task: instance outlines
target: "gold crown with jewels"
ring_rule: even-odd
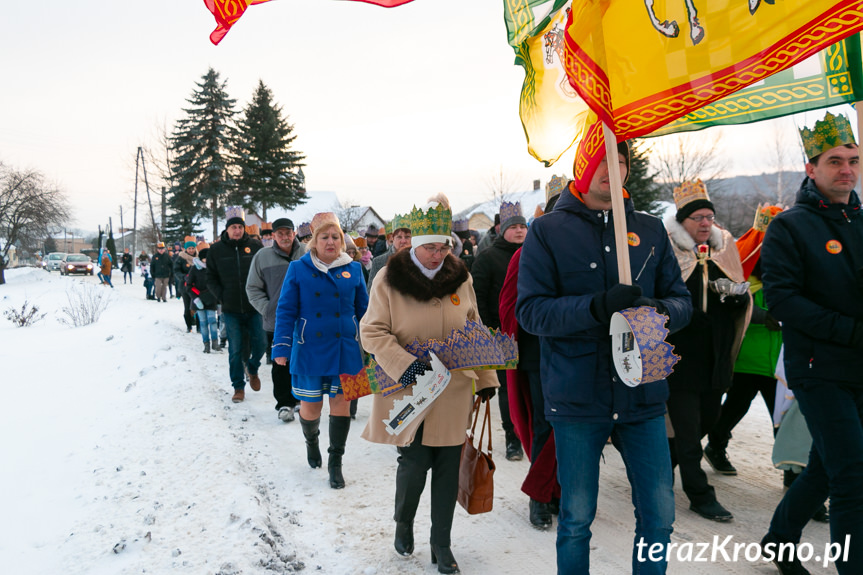
[[[848,144],[856,144],[856,142],[850,122],[844,115],[835,116],[828,111],[823,120],[816,121],[813,130],[805,127],[799,131],[807,159],[812,159],[831,149]]]

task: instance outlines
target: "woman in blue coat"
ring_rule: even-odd
[[[339,374],[356,374],[363,366],[358,326],[369,302],[361,266],[346,254],[344,234],[335,215],[328,212],[315,215],[311,223],[312,235],[309,251],[300,259],[290,264],[284,281],[277,308],[272,356],[277,365],[285,365],[289,356],[293,395],[300,400],[300,421],[306,442],[308,463],[313,469],[323,464],[318,439],[323,396],[328,395],[330,404],[328,465],[330,486],[335,489],[343,488],[342,459],[350,426],[350,402],[344,399],[339,379]]]

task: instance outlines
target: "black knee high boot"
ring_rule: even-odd
[[[300,415],[299,419],[306,442],[307,452],[307,459],[311,468],[317,468],[322,466],[322,456],[319,447],[319,442],[318,438],[320,433],[319,429],[320,421],[320,417],[313,420],[305,420]]]
[[[329,418],[329,432],[330,446],[328,450],[329,455],[328,462],[329,479],[331,488],[336,489],[344,488],[345,482],[342,473],[342,457],[345,451],[345,446],[350,426],[351,420],[349,416],[331,416]]]

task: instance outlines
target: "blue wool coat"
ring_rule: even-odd
[[[564,191],[552,212],[534,221],[523,245],[519,268],[516,318],[524,330],[540,337],[541,375],[546,417],[550,420],[627,423],[649,419],[664,414],[668,392],[666,379],[629,388],[620,381],[612,364],[611,343],[607,327],[593,317],[589,307],[594,296],[619,283],[612,213],[590,209],[570,192]],[[662,300],[670,313],[669,330],[676,331],[688,325],[692,312],[691,299],[663,224],[657,217],[635,211],[631,200],[625,199],[625,208],[632,276],[642,289],[643,296]]]
[[[324,273],[314,266],[309,252],[289,265],[277,304],[272,358],[289,357],[291,374],[309,376],[334,376],[358,373],[364,364],[359,343],[359,322],[368,307],[368,296],[360,264],[356,262],[333,268]]]

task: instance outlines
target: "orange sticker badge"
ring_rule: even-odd
[[[829,240],[826,244],[826,249],[828,253],[836,255],[840,253],[843,248],[841,243],[837,240]]]
[[[627,239],[629,246],[636,247],[641,244],[640,243],[640,238],[637,234],[633,232],[629,232],[627,235]]]
[[[251,252],[251,251],[250,247],[246,247],[245,249],[245,253],[247,253],[247,254]]]
[[[342,274],[342,277],[346,279],[351,277],[351,275],[348,271],[344,271]]]
[[[460,304],[460,299],[457,294],[452,294],[450,297],[452,303],[457,306]]]

